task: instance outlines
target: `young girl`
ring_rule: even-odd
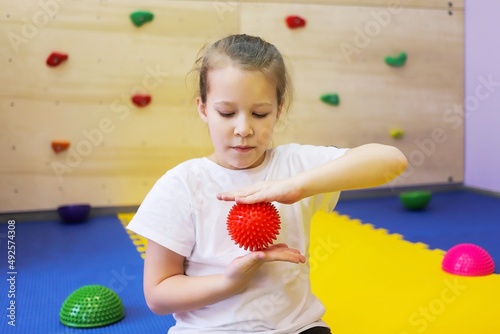
[[[173,314],[177,322],[168,333],[330,333],[330,328],[321,320],[325,310],[321,303],[311,292],[308,261],[310,219],[319,210],[332,211],[342,190],[356,189],[380,185],[391,180],[386,175],[399,175],[406,168],[407,160],[397,148],[378,144],[369,144],[347,150],[333,147],[291,144],[270,148],[273,130],[289,99],[290,91],[287,71],[281,55],[275,47],[259,38],[245,35],[233,35],[222,39],[210,46],[199,60],[199,95],[196,100],[199,115],[208,126],[214,149],[208,157],[193,159],[180,164],[161,177],[146,197],[128,228],[148,239],[144,271],[144,293],[149,308],[156,314]],[[274,245],[262,251],[247,252],[233,243],[226,230],[226,218],[233,204],[264,202],[274,202],[281,217],[281,230]]]

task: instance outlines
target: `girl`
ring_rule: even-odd
[[[352,149],[291,144],[270,148],[273,129],[290,99],[290,86],[283,58],[275,47],[259,38],[245,35],[231,35],[211,45],[197,62],[199,73],[199,95],[196,100],[199,116],[207,123],[214,149],[210,156],[186,161],[172,169],[159,179],[143,202],[128,228],[148,239],[144,271],[144,293],[149,308],[156,314],[173,314],[177,322],[168,333],[330,333],[330,329],[321,319],[325,310],[321,303],[311,292],[308,261],[309,226],[312,216],[319,210],[332,211],[342,190],[356,189],[381,185],[402,172],[408,163],[398,148],[371,143]],[[226,218],[234,202],[250,204],[265,201],[275,203],[282,221],[277,243],[262,251],[246,252],[232,242],[226,230]]]

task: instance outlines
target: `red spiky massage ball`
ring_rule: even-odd
[[[235,204],[231,209],[227,218],[227,229],[232,240],[238,245],[246,250],[255,251],[264,249],[272,244],[279,232],[280,226],[280,216],[275,206],[269,202],[263,202],[251,204]]]

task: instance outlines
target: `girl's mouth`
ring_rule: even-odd
[[[232,148],[238,152],[247,152],[253,149],[255,147],[249,146],[233,146],[234,147]]]

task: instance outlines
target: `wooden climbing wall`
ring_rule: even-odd
[[[278,125],[275,143],[294,142],[351,147],[369,142],[380,142],[397,146],[408,156],[411,168],[390,187],[457,182],[463,181],[463,2],[423,1],[415,4],[411,1],[318,1],[313,5],[298,1],[257,2],[148,0],[143,2],[110,0],[59,0],[10,2],[2,0],[0,4],[1,71],[0,112],[0,212],[50,210],[67,203],[87,202],[97,207],[138,205],[154,183],[165,171],[182,161],[210,153],[211,147],[205,125],[199,120],[193,103],[196,87],[189,73],[200,47],[230,33],[257,34],[278,46],[291,64],[295,82],[295,101],[286,118]],[[138,28],[128,19],[131,12],[145,10],[154,13],[154,20]],[[406,51],[409,58],[403,67],[395,68],[384,63],[384,57]],[[44,62],[52,51],[68,53],[69,59],[57,67],[48,67]],[[304,28],[291,30],[284,23],[287,15],[299,15],[308,22]],[[149,94],[152,99],[150,104],[141,108],[130,102],[133,94]],[[327,105],[318,98],[325,93],[336,93],[341,98],[338,106]],[[69,141],[72,145],[65,151],[56,154],[50,146],[53,140]],[[404,130],[404,136],[397,140],[388,134],[395,129]]]

